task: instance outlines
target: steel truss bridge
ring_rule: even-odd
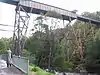
[[[47,16],[55,18],[58,18],[64,20],[68,20],[70,22],[75,19],[86,22],[88,22],[98,25],[100,24],[100,21],[96,20],[86,17],[81,16],[76,14],[77,13],[73,13],[70,11],[63,9],[53,6],[45,4],[30,0],[0,0],[0,2],[3,2],[9,4],[14,5],[16,6],[16,10],[14,11],[16,11],[15,18],[14,30],[13,39],[13,43],[12,50],[14,54],[18,55],[22,55],[22,52],[24,51],[22,51],[24,47],[25,39],[22,37],[25,37],[27,31],[28,25],[30,18],[30,13],[37,14],[41,14],[41,13],[45,15],[46,13],[47,15]],[[55,12],[61,15],[62,17],[62,18],[57,15],[56,16],[53,12]],[[52,12],[53,14],[47,14],[48,12]],[[23,17],[22,10],[24,14],[24,15]]]

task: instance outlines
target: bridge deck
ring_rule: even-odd
[[[22,72],[16,68],[14,67],[10,67],[12,68],[8,68],[0,69],[0,75],[24,75],[23,72]]]
[[[81,21],[88,22],[90,22],[94,24],[100,24],[100,21],[95,20],[90,18],[84,17],[71,12],[72,11],[70,11],[63,9],[53,6],[38,2],[30,0],[20,0],[20,5],[24,7],[25,11],[30,12],[31,8],[33,8],[33,9],[32,13],[37,14],[39,14],[43,12],[43,13],[47,13],[48,11],[52,11],[57,13],[61,15],[62,17],[63,15],[63,19],[65,20],[69,20],[69,16],[73,21],[73,19],[77,19]],[[16,5],[17,7],[18,3],[19,0],[0,0],[0,2],[8,3],[9,4]],[[56,18],[59,18],[59,17],[58,15],[53,14],[49,14],[48,16]],[[60,18],[60,19],[62,18],[60,17]]]
[[[70,11],[63,9],[53,6],[41,3],[34,1],[27,0],[25,1],[26,0],[21,0],[20,2],[20,6],[21,5],[27,8],[28,8],[28,10],[27,10],[25,11],[29,11],[29,9],[30,9],[33,8],[33,13],[37,14],[44,13],[53,12],[58,13],[58,16],[53,14],[52,15],[48,14],[48,16],[56,18],[61,18],[59,17],[60,15],[63,16],[62,19],[67,20],[68,20],[68,17],[72,17],[70,18],[75,19],[77,18],[77,14],[71,13]]]
[[[24,70],[23,72],[20,68],[22,67],[16,67],[14,61],[13,62],[11,67],[9,68],[7,68],[7,62],[6,64],[7,59],[6,61],[7,57],[6,54],[2,54],[1,56],[0,54],[0,75],[24,75]],[[25,62],[21,63],[18,63],[18,65],[22,64],[27,65],[23,63]],[[16,55],[16,60],[20,62],[17,58],[17,57]],[[12,60],[15,58],[14,55]],[[23,58],[18,58],[21,59]],[[24,68],[26,68],[25,66]],[[22,59],[22,61],[23,61],[23,60]],[[15,62],[16,62],[16,61],[15,60]]]

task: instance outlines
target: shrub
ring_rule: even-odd
[[[30,71],[32,71],[33,73],[33,71],[37,73],[37,75],[55,75],[49,72],[46,72],[46,71],[32,64],[30,64]]]

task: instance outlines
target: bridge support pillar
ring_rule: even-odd
[[[17,5],[15,12],[16,10],[15,18],[14,31],[13,35],[13,39],[12,50],[13,54],[18,55],[22,55],[23,53],[24,46],[26,37],[25,38],[27,31],[29,22],[30,16],[19,3],[18,6]],[[22,13],[22,11],[23,11],[23,12]]]

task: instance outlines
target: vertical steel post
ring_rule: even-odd
[[[13,54],[18,55],[22,55],[23,53],[24,46],[25,42],[25,38],[27,31],[29,22],[30,16],[23,7],[23,6],[20,5],[20,2],[19,2],[17,7],[16,8],[15,21],[14,28],[13,39],[12,50]],[[32,10],[33,9],[30,9],[30,14]]]

